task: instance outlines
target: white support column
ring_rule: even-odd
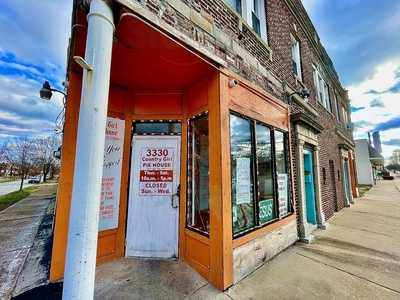
[[[85,60],[93,69],[83,71],[83,77],[77,139],[74,175],[70,215],[66,262],[64,276],[63,299],[93,299],[96,261],[99,212],[106,123],[110,80],[111,57],[114,27],[112,10],[104,0],[91,0],[90,11],[88,15],[88,24]]]

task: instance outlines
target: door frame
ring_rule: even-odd
[[[320,170],[319,155],[318,133],[306,126],[304,126],[300,123],[295,123],[296,143],[296,153],[297,159],[296,164],[297,174],[296,178],[297,182],[297,196],[299,215],[299,223],[298,230],[300,240],[307,243],[311,242],[313,239],[312,233],[316,228],[326,229],[328,225],[325,220],[325,217],[322,206]],[[316,218],[317,224],[312,224],[307,222],[305,183],[304,172],[304,150],[308,150],[312,152],[314,175],[315,206],[316,212]]]
[[[311,173],[312,179],[313,198],[312,201],[313,206],[312,208],[308,206],[309,200],[307,196],[307,190],[305,180],[304,181],[305,199],[306,217],[307,223],[312,225],[313,226],[317,224],[318,222],[317,211],[317,207],[316,198],[317,200],[316,191],[315,169],[314,158],[314,153],[313,149],[306,146],[305,145],[303,152],[303,175],[305,173],[306,165],[306,160],[305,162],[304,158],[306,155],[310,161],[312,175]],[[308,219],[308,214],[310,209],[313,209],[314,219],[315,217],[315,223],[310,223]]]
[[[346,149],[342,148],[340,148],[340,167],[342,179],[342,194],[344,198],[343,203],[345,207],[350,207],[350,204],[354,204],[354,202],[351,190],[351,181],[350,177],[351,175],[349,171],[349,160],[348,162],[349,153]],[[347,183],[348,191],[348,195],[346,195],[346,185]],[[347,168],[345,162],[345,161],[347,161]]]
[[[187,128],[186,115],[179,114],[175,115],[160,115],[156,114],[142,115],[132,114],[130,119],[127,119],[127,124],[130,124],[129,157],[127,176],[126,210],[124,214],[125,222],[125,226],[123,234],[124,243],[123,244],[123,257],[126,257],[126,243],[127,239],[129,206],[130,188],[130,180],[132,156],[132,142],[134,135],[134,124],[137,122],[167,122],[165,123],[178,122],[181,124],[181,133],[179,134],[181,138],[180,149],[180,176],[179,183],[180,187],[178,215],[178,249],[177,260],[183,260],[184,246],[183,240],[184,234],[184,229],[186,222],[185,218],[186,212],[186,178],[187,174],[186,170],[187,142]]]

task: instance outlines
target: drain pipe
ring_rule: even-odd
[[[74,58],[83,68],[83,74],[80,109],[78,125],[74,174],[70,214],[67,250],[64,276],[63,299],[93,299],[96,261],[100,199],[106,124],[110,78],[111,59],[114,27],[112,10],[104,0],[92,0],[90,4],[90,11],[88,15],[88,25],[85,58]]]

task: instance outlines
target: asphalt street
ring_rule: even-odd
[[[0,183],[0,196],[13,192],[19,190],[20,184],[20,180],[15,181],[2,183]],[[23,184],[24,189],[26,187],[32,186],[32,184],[27,184],[28,180],[24,180],[24,186]]]

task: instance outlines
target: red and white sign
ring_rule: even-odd
[[[124,135],[124,128],[125,124],[124,120],[109,117],[107,118],[106,133],[104,151],[104,156],[103,171],[100,209],[99,220],[99,231],[117,228],[118,226],[119,205],[120,193],[121,177],[122,159]]]
[[[174,160],[174,148],[165,147],[161,148],[145,147],[141,148],[140,157],[139,182],[139,196],[165,196],[172,195],[173,176]]]

